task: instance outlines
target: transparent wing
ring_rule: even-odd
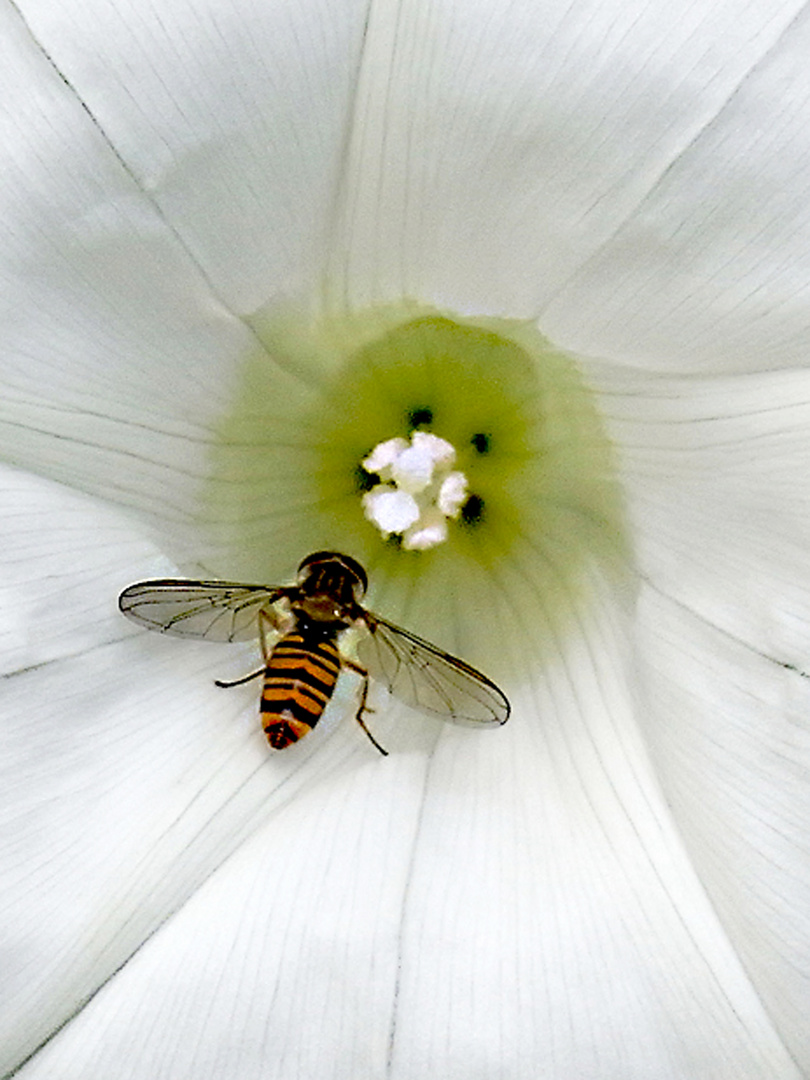
[[[504,724],[510,715],[510,703],[497,685],[470,665],[411,633],[371,613],[366,613],[364,618],[369,634],[358,643],[357,652],[360,660],[371,676],[386,685],[390,692],[405,704],[439,714],[444,719],[458,723],[485,724]]]
[[[282,587],[174,579],[157,579],[137,583],[126,588],[119,597],[119,607],[122,613],[143,627],[178,636],[205,639],[218,642],[234,642],[256,640],[259,633],[257,622],[259,611],[271,604],[287,591]]]

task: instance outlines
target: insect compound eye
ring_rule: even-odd
[[[319,551],[309,555],[299,564],[297,576],[298,583],[301,584],[310,578],[319,566],[331,563],[341,558],[339,553],[328,551]]]
[[[342,565],[355,579],[354,585],[352,586],[354,598],[359,601],[364,595],[367,589],[368,583],[367,575],[365,570],[359,562],[347,555],[341,554],[339,558]]]
[[[333,580],[337,578],[349,579],[349,586],[355,599],[359,601],[365,593],[367,586],[367,575],[362,565],[350,556],[339,552],[329,551],[322,551],[310,554],[299,565],[297,578],[299,585],[306,581],[320,568]]]

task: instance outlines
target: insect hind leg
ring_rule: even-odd
[[[214,682],[216,686],[223,688],[231,688],[245,683],[262,675],[265,671],[265,666],[251,673],[238,679],[230,681],[215,679]]]
[[[358,709],[355,718],[357,722],[373,745],[383,756],[388,756],[388,751],[381,746],[374,737],[363,720],[363,713],[375,711],[367,705],[369,682],[369,673],[359,665],[344,659],[343,665],[358,674],[363,678]]]
[[[272,651],[272,646],[268,644],[268,636],[280,629],[272,613],[261,610],[258,617],[259,629],[259,640],[262,653],[265,663],[262,667],[238,679],[229,681],[216,679],[214,684],[222,688],[231,688],[243,684],[264,674],[266,670],[266,666]]]

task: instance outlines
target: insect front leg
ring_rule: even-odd
[[[369,674],[364,668],[350,660],[343,658],[343,666],[356,673],[363,678],[358,709],[355,718],[358,723],[376,749],[384,756],[388,756],[388,752],[380,745],[371,733],[363,719],[363,713],[375,711],[367,705],[369,682]]]

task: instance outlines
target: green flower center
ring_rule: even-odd
[[[405,305],[314,323],[277,316],[255,327],[266,348],[248,357],[231,410],[219,430],[206,516],[217,520],[224,549],[218,572],[247,580],[284,582],[308,551],[343,550],[363,563],[370,574],[369,606],[450,648],[468,648],[471,662],[481,658],[473,628],[501,598],[498,583],[528,575],[545,611],[569,609],[572,595],[583,591],[594,557],[619,565],[624,553],[621,505],[609,444],[596,405],[575,361],[554,348],[529,325],[505,320],[459,318]],[[438,437],[432,470],[424,463],[427,440]],[[438,440],[450,445],[452,456],[442,460]]]

